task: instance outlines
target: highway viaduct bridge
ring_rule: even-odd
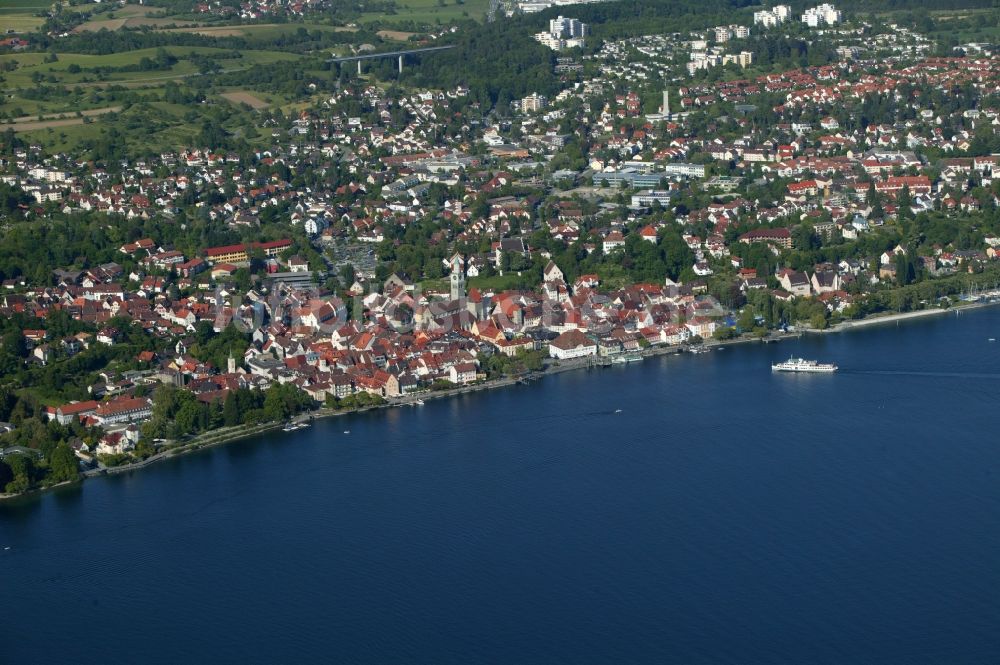
[[[442,51],[455,48],[454,44],[442,46],[428,47],[377,53],[369,53],[331,58],[328,62],[340,64],[355,61],[357,62],[359,76],[362,72],[362,61],[367,60],[372,60],[385,58],[398,57],[398,70],[402,73],[404,58],[405,56],[432,52]]]

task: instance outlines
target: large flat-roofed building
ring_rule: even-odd
[[[663,190],[646,190],[637,193],[631,196],[631,208],[649,207],[658,202],[661,206],[665,207],[669,206],[672,195],[671,191]]]
[[[772,228],[768,229],[759,229],[750,231],[739,236],[739,242],[747,244],[760,243],[766,243],[773,244],[786,249],[792,247],[792,240],[790,231],[786,228]]]
[[[661,188],[661,180],[681,177],[688,178],[705,178],[705,165],[697,164],[676,162],[664,165],[662,171],[641,172],[634,168],[628,168],[615,171],[600,172],[594,173],[593,179],[596,186],[607,180],[608,185],[614,187],[620,186],[622,182],[626,182],[628,186],[643,189],[652,189]]]
[[[204,250],[205,258],[214,263],[249,263],[249,253],[252,248],[261,250],[266,257],[275,257],[287,248],[291,247],[292,241],[287,239],[267,242],[258,242],[210,248]]]

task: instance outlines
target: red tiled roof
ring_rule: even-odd
[[[57,409],[63,416],[74,415],[89,411],[94,411],[99,407],[98,402],[91,400],[87,400],[73,404],[69,404],[58,407]]]

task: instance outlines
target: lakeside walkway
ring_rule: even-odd
[[[965,302],[948,308],[931,308],[907,312],[873,315],[863,319],[844,321],[825,330],[806,330],[812,332],[831,333],[878,325],[934,316],[938,316],[953,313],[958,314],[964,311],[1000,305],[1000,299]]]

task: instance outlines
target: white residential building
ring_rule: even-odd
[[[597,344],[588,338],[580,330],[570,330],[563,333],[549,344],[549,353],[550,357],[558,359],[567,359],[587,356],[596,355],[597,351]]]
[[[581,46],[585,45],[585,38],[589,33],[589,26],[574,18],[560,17],[550,20],[548,32],[541,32],[534,35],[535,39],[544,45],[554,50],[559,50]]]
[[[523,112],[537,112],[545,109],[549,103],[545,96],[534,93],[520,100],[520,107]]]
[[[825,4],[806,10],[802,16],[802,22],[811,27],[820,27],[826,25],[832,26],[842,21],[842,14],[833,4]]]
[[[715,41],[721,43],[725,42],[733,38],[746,38],[750,36],[750,27],[739,25],[729,25],[727,26],[718,26],[714,28]]]
[[[98,423],[103,426],[134,422],[141,422],[152,416],[152,402],[145,398],[121,398],[110,402],[103,403],[97,408],[94,416]]]
[[[553,50],[560,50],[566,47],[566,41],[547,32],[541,32],[534,35],[535,40],[540,42],[543,45]]]
[[[727,54],[723,56],[723,65],[731,63],[734,63],[741,67],[749,67],[753,62],[753,52],[743,51],[738,54]]]
[[[589,35],[589,26],[574,18],[567,18],[560,15],[558,18],[550,20],[549,33],[556,37],[569,39],[572,38],[581,38]]]
[[[773,27],[789,20],[791,15],[791,7],[787,5],[776,5],[773,9],[754,12],[753,16],[755,25],[761,25],[765,27]]]
[[[651,190],[639,191],[631,196],[631,208],[649,207],[658,202],[662,207],[669,207],[672,196],[672,193],[665,190]]]

